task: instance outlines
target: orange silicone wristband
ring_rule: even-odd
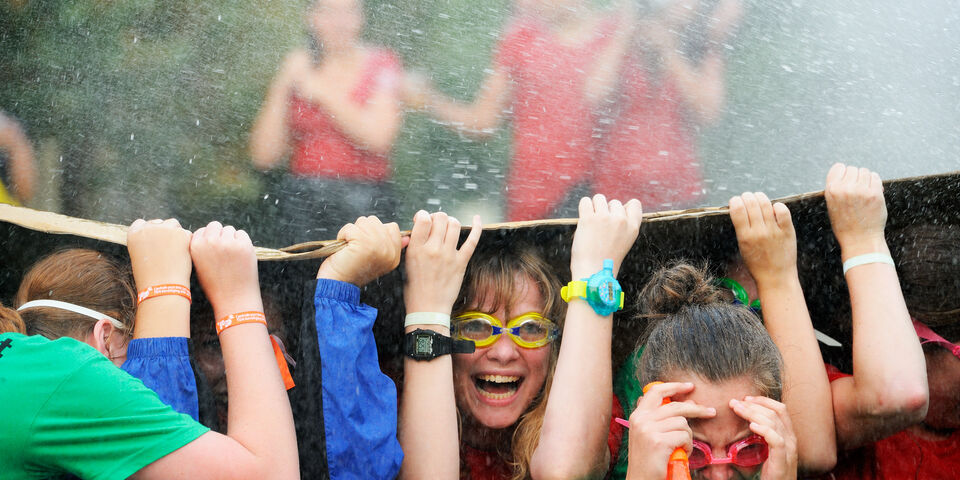
[[[139,292],[137,300],[138,304],[139,304],[148,299],[160,296],[171,295],[176,295],[185,298],[192,303],[192,298],[190,289],[185,286],[177,284],[162,284],[149,287]]]
[[[228,315],[216,321],[216,330],[218,335],[228,328],[238,325],[248,323],[260,323],[266,326],[267,324],[265,316],[262,312],[254,311],[247,311]]]

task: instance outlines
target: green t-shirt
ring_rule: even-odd
[[[116,367],[97,351],[85,344],[70,338],[52,341],[43,337],[9,333],[0,335],[0,408],[4,422],[0,429],[0,476],[6,479],[48,478],[69,474],[91,479],[123,479],[206,433],[209,429],[162,403],[156,394],[130,375]]]

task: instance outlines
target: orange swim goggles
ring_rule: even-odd
[[[505,333],[519,346],[525,348],[539,348],[559,338],[560,328],[553,322],[536,312],[529,312],[510,319],[505,328],[499,319],[493,316],[482,312],[470,311],[453,318],[451,336],[457,339],[473,341],[477,348],[485,347],[493,344],[499,339],[501,334]]]

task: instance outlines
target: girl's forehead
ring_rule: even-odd
[[[676,396],[675,401],[689,401],[705,406],[714,408],[717,413],[715,417],[707,419],[690,419],[689,423],[696,439],[710,444],[712,448],[725,447],[730,444],[749,435],[749,422],[735,413],[730,406],[730,399],[742,400],[747,396],[759,396],[760,392],[749,377],[744,376],[717,382],[711,382],[694,375],[679,375],[671,381],[690,382],[696,386],[691,393]]]
[[[525,313],[531,311],[541,311],[544,306],[543,298],[537,283],[527,275],[518,274],[512,279],[489,279],[478,286],[467,308],[491,314],[502,310],[511,315]]]

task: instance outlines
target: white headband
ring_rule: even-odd
[[[56,300],[35,300],[24,303],[16,311],[21,311],[27,309],[37,307],[46,307],[55,308],[68,311],[87,316],[96,320],[106,319],[115,327],[122,330],[126,329],[123,323],[114,318],[91,309],[70,303]]]

